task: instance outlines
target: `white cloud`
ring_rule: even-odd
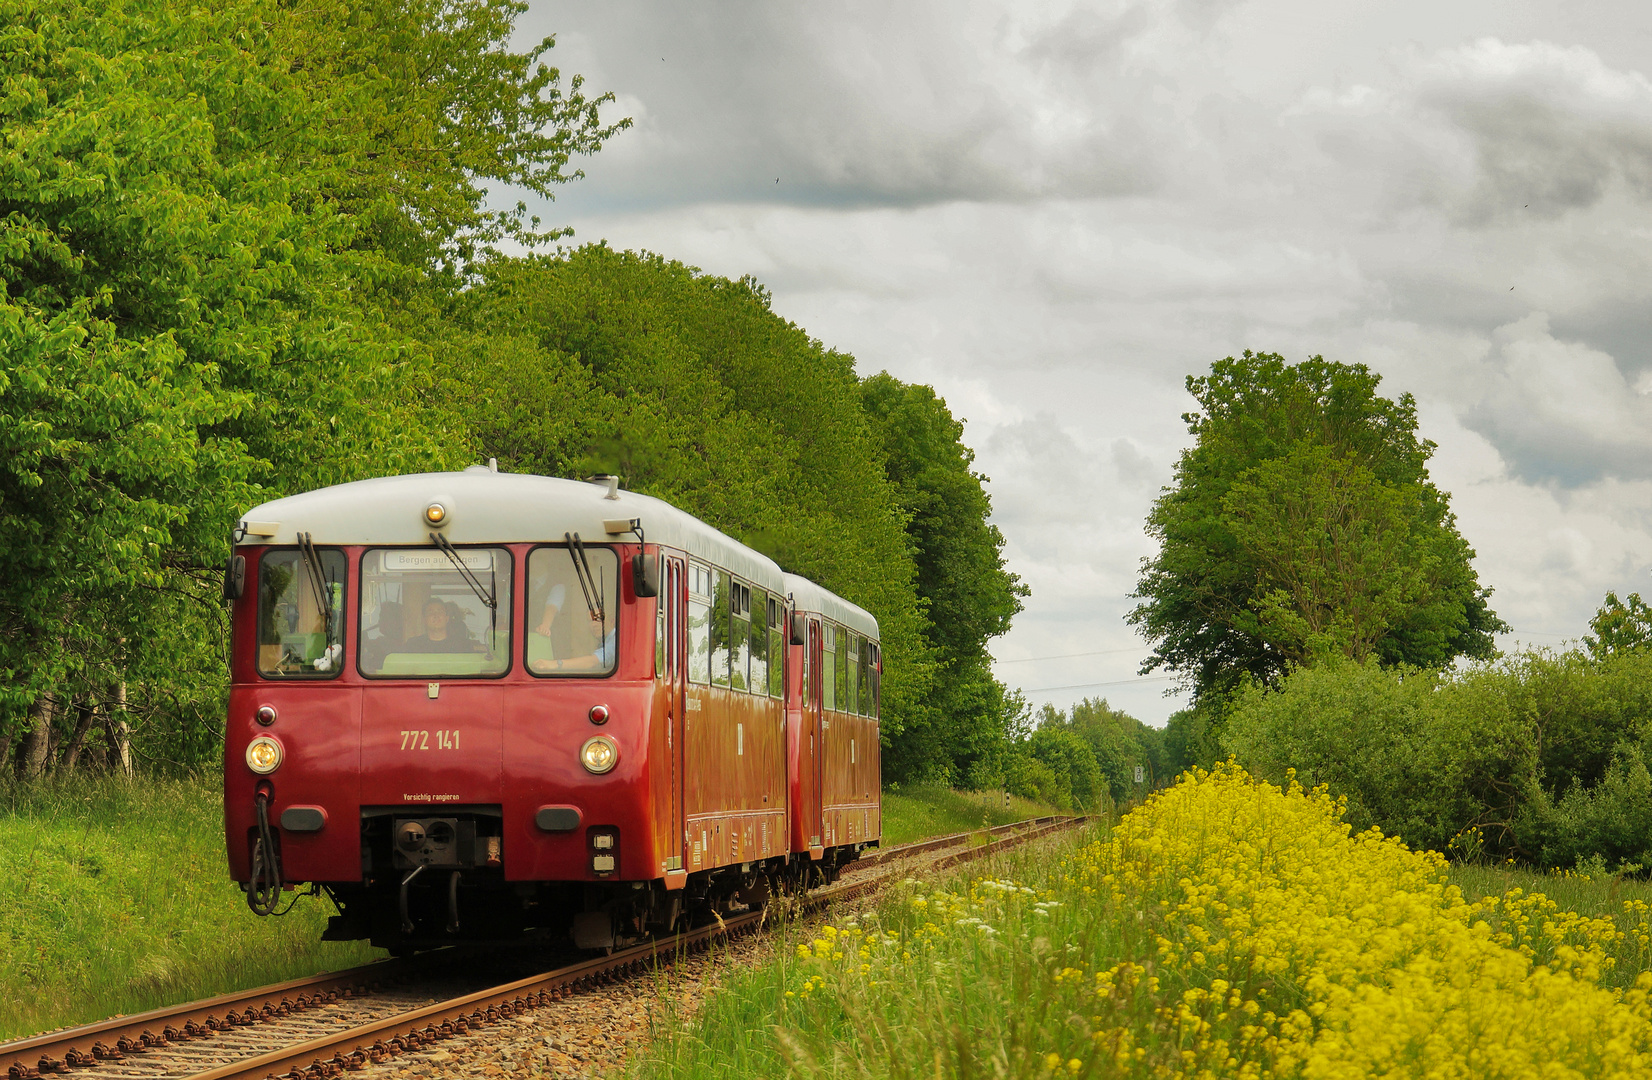
[[[544,216],[617,246],[647,248],[731,277],[753,273],[773,289],[778,311],[871,370],[933,384],[967,423],[1015,569],[1035,588],[1027,610],[996,648],[1003,676],[1028,689],[1129,678],[1144,653],[1124,621],[1140,558],[1152,552],[1141,521],[1186,441],[1184,377],[1246,347],[1370,364],[1389,394],[1416,394],[1426,436],[1440,442],[1432,473],[1452,499],[1498,613],[1537,642],[1581,634],[1604,589],[1646,589],[1652,551],[1652,244],[1652,43],[1638,6],[1403,0],[1354,8],[1290,0],[1209,3],[1127,0],[1030,5],[972,0],[948,4],[535,4],[526,33],[561,32],[556,62],[616,91],[638,126],[614,140]],[[1160,683],[1096,690],[1153,721],[1170,711]]]

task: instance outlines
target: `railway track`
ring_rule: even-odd
[[[444,955],[396,959],[73,1028],[0,1045],[7,1080],[27,1080],[67,1073],[91,1080],[188,1077],[192,1080],[324,1080],[504,1021],[595,986],[604,985],[708,949],[715,940],[738,938],[758,930],[768,913],[760,910],[603,956],[433,1001],[415,985]],[[927,865],[931,871],[977,859],[1082,823],[1086,818],[1046,818],[924,840],[869,853],[851,868],[870,867],[940,851],[947,852]],[[816,890],[801,901],[805,909],[816,909],[865,895],[879,888],[888,877],[879,873]]]

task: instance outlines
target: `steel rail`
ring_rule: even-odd
[[[446,1001],[191,1076],[190,1080],[325,1080],[408,1051],[513,1017],[589,986],[609,982],[708,948],[716,938],[732,938],[756,931],[770,912],[762,910],[727,919],[686,933]],[[1086,822],[1083,818],[1053,819],[1029,830],[946,856],[939,865],[948,866],[984,858],[1025,842]],[[819,889],[807,895],[802,906],[812,910],[861,896],[887,883],[880,877]]]
[[[385,983],[412,976],[437,953],[413,958],[389,959],[354,968],[249,989],[0,1044],[0,1062],[11,1062],[6,1074],[12,1079],[63,1071],[75,1067],[105,1066],[173,1044],[296,1014],[377,990]],[[962,844],[985,833],[1000,838],[940,861],[941,867],[976,858],[1084,819],[1043,817],[880,849],[849,865],[868,866]],[[696,946],[700,938],[659,941],[562,970],[614,971],[636,959],[656,957],[662,951]],[[881,877],[838,885],[807,894],[810,907],[859,896],[881,884]],[[715,936],[724,929],[715,925],[689,933]],[[743,926],[749,915],[726,921],[726,927]],[[523,982],[560,977],[556,971]],[[486,1006],[471,1006],[485,1018]],[[573,981],[592,976],[575,973]]]
[[[409,959],[392,958],[353,968],[283,982],[56,1031],[0,1045],[0,1062],[11,1061],[8,1076],[23,1076],[32,1068],[42,1072],[58,1071],[58,1063],[82,1067],[111,1064],[147,1050],[306,1011],[372,991],[411,972],[413,965]]]

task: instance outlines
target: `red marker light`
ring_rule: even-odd
[[[608,721],[610,715],[608,707],[603,704],[598,704],[591,707],[588,714],[589,719],[593,724],[602,725]]]
[[[268,705],[264,705],[257,710],[255,716],[256,721],[264,726],[269,726],[273,724],[277,718],[277,713],[275,709]]]

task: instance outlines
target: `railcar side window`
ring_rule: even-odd
[[[768,617],[769,599],[766,591],[754,587],[749,590],[749,664],[750,676],[749,689],[755,694],[764,695],[768,693],[769,664],[768,649]]]
[[[526,666],[533,675],[586,677],[611,674],[615,670],[619,622],[621,617],[618,581],[620,564],[612,548],[593,544],[571,549],[566,543],[536,547],[528,556],[527,638],[525,645]]]
[[[849,632],[839,627],[836,635],[837,643],[833,675],[835,684],[836,706],[840,711],[849,711],[850,707],[848,693],[849,681],[847,677]]]
[[[847,683],[847,698],[843,705],[844,711],[851,713],[859,713],[858,685],[859,656],[863,639],[857,634],[847,634],[848,646],[847,662],[844,669]]]
[[[881,646],[874,643],[871,647],[870,679],[871,691],[871,705],[868,714],[876,719],[880,714],[881,708],[881,672],[879,668],[879,658],[881,654]]]
[[[752,687],[750,666],[751,660],[750,639],[752,630],[751,609],[751,591],[749,587],[735,580],[731,587],[730,634],[731,686],[738,690],[749,691]]]
[[[784,696],[785,656],[786,635],[783,631],[785,609],[780,597],[770,597],[768,601],[768,691],[771,696],[779,698]]]
[[[857,669],[857,674],[861,675],[861,688],[854,697],[861,713],[862,717],[870,717],[876,711],[872,706],[872,643],[861,637],[861,663]]]
[[[343,666],[345,556],[337,549],[312,549],[317,557],[312,563],[299,549],[265,551],[259,563],[257,671],[265,677],[336,677]]]
[[[710,672],[712,685],[728,686],[730,679],[730,615],[732,583],[730,575],[724,571],[716,571],[711,614],[712,620],[710,650]]]
[[[368,550],[362,557],[359,668],[364,676],[390,678],[498,676],[510,667],[513,557],[507,548],[456,547],[456,560],[436,547]]]
[[[820,676],[823,681],[823,709],[838,709],[838,681],[836,675],[838,667],[837,648],[840,635],[833,623],[822,622],[823,648]]]
[[[703,565],[691,563],[689,572],[690,586],[688,629],[688,675],[691,682],[705,684],[709,681],[710,671],[711,612],[712,572]]]

